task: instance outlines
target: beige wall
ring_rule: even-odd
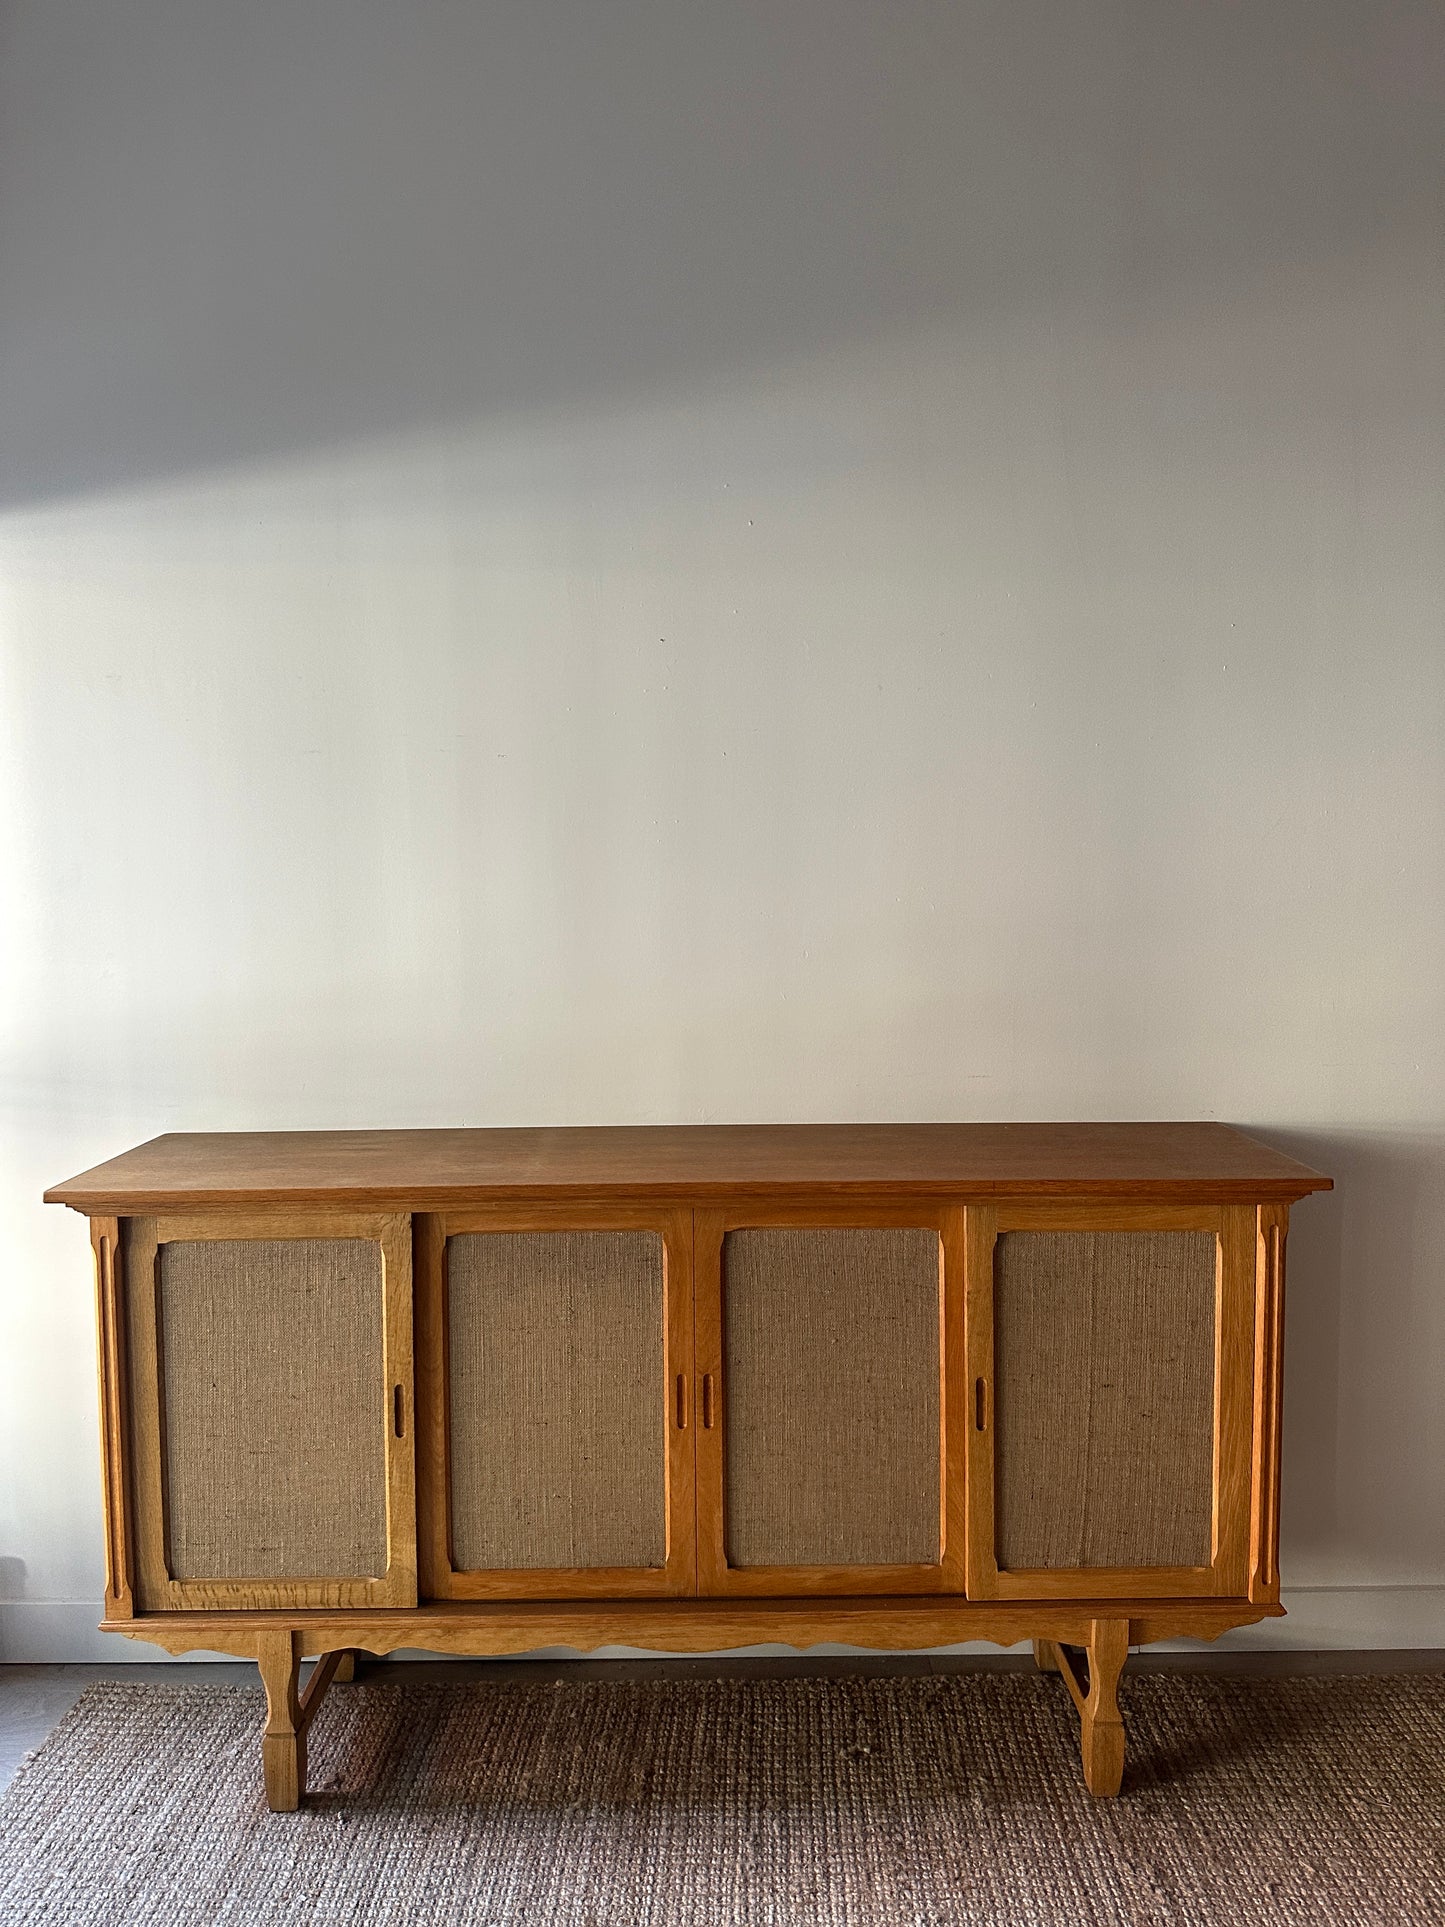
[[[82,1657],[101,1581],[88,1263],[81,1220],[38,1206],[42,1185],[164,1128],[700,1119],[1222,1117],[1332,1170],[1341,1189],[1300,1209],[1292,1245],[1285,1567],[1301,1640],[1445,1643],[1445,194],[1445,66],[1439,10],[1356,5],[877,6],[164,4],[18,3],[0,29],[0,808],[4,808],[0,1324],[0,1653]]]

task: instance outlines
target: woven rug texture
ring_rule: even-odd
[[[28,1926],[175,1927],[175,1923],[424,1924],[573,1927],[1094,1927],[1095,1923],[1373,1927],[1445,1921],[1445,1676],[1245,1678],[1182,1674],[1126,1675],[1120,1696],[1130,1731],[1124,1794],[1095,1802],[1080,1783],[1076,1719],[1057,1678],[1009,1672],[919,1676],[552,1683],[360,1683],[331,1689],[310,1735],[310,1799],[298,1815],[270,1815],[260,1792],[260,1688],[108,1683],[90,1688],[0,1801],[0,1921]]]

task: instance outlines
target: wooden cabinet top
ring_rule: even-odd
[[[1329,1178],[1228,1126],[1206,1122],[1159,1123],[710,1125],[165,1134],[46,1191],[45,1198],[91,1214],[132,1214],[214,1204],[319,1205],[383,1210],[440,1209],[493,1199],[562,1201],[631,1192],[698,1202],[743,1193],[916,1197],[1076,1197],[1237,1202],[1293,1200],[1333,1185]]]

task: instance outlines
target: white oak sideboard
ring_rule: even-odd
[[[1182,1635],[1208,1637],[1276,1613],[1284,1260],[1290,1205],[1331,1181],[1232,1128],[1194,1124],[773,1126],[165,1135],[46,1193],[89,1217],[97,1271],[106,1540],[105,1627],[179,1652],[209,1648],[257,1660],[269,1696],[262,1760],[270,1805],[292,1810],[305,1794],[305,1734],[325,1691],[364,1654],[416,1647],[470,1656],[613,1644],[689,1653],[767,1641],[902,1649],[1025,1638],[1078,1704],[1085,1780],[1096,1794],[1118,1791],[1125,1752],[1116,1686],[1130,1647]]]

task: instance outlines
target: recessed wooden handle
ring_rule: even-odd
[[[711,1373],[703,1375],[702,1386],[703,1427],[710,1430],[714,1423],[714,1386],[713,1377]]]
[[[687,1423],[687,1378],[685,1374],[678,1374],[676,1381],[676,1425],[679,1430],[686,1429]]]
[[[982,1433],[986,1428],[987,1420],[987,1388],[985,1379],[980,1376],[975,1380],[975,1429]]]
[[[393,1420],[395,1436],[399,1439],[404,1436],[404,1415],[403,1388],[398,1383],[393,1390]]]

